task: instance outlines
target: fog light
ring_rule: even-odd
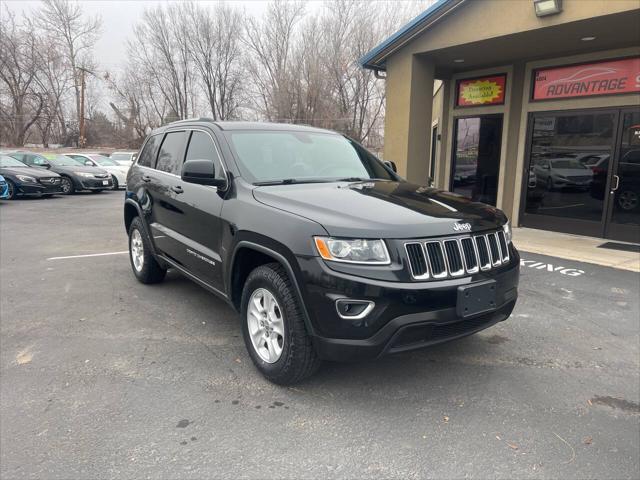
[[[371,301],[346,299],[338,299],[335,303],[337,312],[341,319],[355,320],[359,320],[364,318],[372,311],[375,306],[375,303]]]

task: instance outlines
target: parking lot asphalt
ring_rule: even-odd
[[[640,478],[639,274],[523,252],[520,300],[510,320],[473,336],[429,349],[364,363],[325,365],[318,375],[293,388],[278,387],[265,381],[253,367],[244,349],[238,316],[220,300],[174,272],[161,284],[147,287],[134,280],[126,253],[127,243],[122,220],[123,192],[0,202],[0,478],[424,478]],[[113,255],[60,258],[100,253]]]

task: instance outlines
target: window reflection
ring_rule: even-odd
[[[456,141],[452,177],[452,191],[477,201],[493,205],[496,205],[500,158],[500,150],[502,134],[502,115],[476,117],[456,119]]]
[[[601,221],[604,207],[604,193],[613,143],[614,113],[574,115],[547,115],[534,117],[529,162],[525,212],[544,215],[596,221]]]

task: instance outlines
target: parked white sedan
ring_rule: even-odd
[[[126,178],[129,167],[127,166],[121,165],[107,157],[96,153],[74,153],[76,152],[63,154],[69,157],[79,161],[88,166],[95,166],[107,171],[111,174],[113,182],[113,189],[126,188]]]
[[[114,152],[110,155],[109,159],[115,161],[115,162],[124,166],[130,167],[135,160],[139,152],[133,152],[131,151],[127,152],[121,151],[117,151],[119,152]]]

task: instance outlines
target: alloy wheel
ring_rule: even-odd
[[[639,203],[639,198],[637,193],[627,190],[620,193],[618,197],[618,203],[621,208],[626,211],[632,210],[636,208]]]
[[[274,295],[264,288],[258,288],[252,294],[249,300],[246,319],[249,333],[253,347],[255,351],[261,359],[267,363],[274,363],[278,361],[282,354],[284,343],[284,319],[283,312]]]
[[[144,265],[144,247],[141,234],[139,230],[135,229],[131,233],[130,248],[131,256],[134,267],[137,272],[141,272]]]
[[[72,185],[70,179],[63,177],[61,181],[61,186],[63,195],[64,194],[68,194],[70,193],[72,189]]]

